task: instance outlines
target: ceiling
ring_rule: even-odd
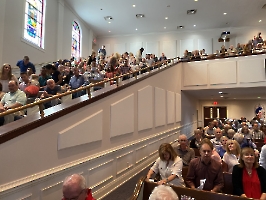
[[[92,29],[96,37],[97,36],[124,35],[141,34],[180,31],[192,30],[194,31],[206,29],[227,28],[226,30],[230,30],[230,27],[236,27],[253,26],[266,25],[266,8],[261,8],[266,4],[266,0],[189,0],[105,0],[64,0]],[[197,9],[196,15],[187,15],[187,11],[193,9]],[[103,18],[110,15],[114,20],[110,20],[111,24]],[[137,19],[135,14],[144,14],[146,17]],[[184,29],[176,29],[180,25],[184,26]]]
[[[215,101],[224,100],[247,100],[254,99],[252,100],[259,99],[266,99],[266,87],[251,87],[249,88],[233,88],[219,89],[215,89],[195,90],[185,90],[181,91],[192,96],[200,100],[211,100]],[[218,93],[222,91],[222,94]]]
[[[266,7],[262,7],[266,4],[266,0],[180,0],[99,0],[95,1],[89,0],[64,0],[82,19],[86,23],[91,27],[96,37],[130,35],[184,31],[194,31],[208,29],[225,28],[230,31],[230,27],[266,26]],[[255,88],[236,88],[219,90],[217,89],[182,91],[202,100],[212,99],[217,101],[223,99],[259,99],[257,98],[266,99],[266,88],[257,87]],[[196,15],[187,15],[187,10],[197,9]],[[136,18],[136,14],[144,14],[145,18]],[[103,18],[109,15],[114,19],[107,21]],[[219,91],[229,93],[220,97]],[[184,26],[184,29],[177,29],[177,26]]]

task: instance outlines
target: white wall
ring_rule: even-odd
[[[82,34],[82,56],[86,57],[91,54],[93,32],[86,24],[82,22],[78,16],[61,0],[46,0],[45,30],[45,34],[44,50],[41,50],[26,42],[22,39],[23,35],[25,8],[25,1],[9,0],[2,0],[0,3],[0,23],[1,27],[0,32],[0,63],[9,62],[14,68],[17,61],[21,59],[27,54],[30,58],[31,62],[38,63],[54,61],[60,58],[70,58],[71,54],[71,35],[72,21],[77,20],[81,26]]]
[[[182,113],[181,119],[182,117],[181,124],[182,124],[190,122],[197,121],[197,114],[198,100],[191,96],[183,92],[181,92],[181,101],[182,109],[181,113]],[[188,135],[193,132],[193,131],[196,127],[196,126],[192,128],[194,129],[189,129],[183,130],[185,131],[180,134],[185,134],[189,137],[192,135]]]
[[[123,44],[126,46],[125,51],[131,51],[129,44],[134,43],[138,43],[143,45],[138,47],[138,49],[143,46],[145,50],[144,53],[154,53],[159,56],[163,51],[167,57],[172,58],[176,56],[182,56],[185,49],[192,50],[205,48],[207,53],[209,54],[214,52],[222,46],[224,42],[218,42],[218,38],[225,29],[214,29],[212,30],[202,30],[194,32],[190,31],[181,31],[161,33],[157,33],[138,35],[119,36],[109,37],[101,37],[97,38],[97,43],[99,48],[103,44],[110,47],[107,52],[107,56],[114,52],[115,48],[113,47],[117,44]],[[225,31],[231,31],[230,42],[225,43],[227,48],[232,44],[235,46],[238,42],[241,43],[247,43],[249,39],[252,39],[259,31],[266,32],[266,27],[245,27],[243,28],[229,28]],[[149,46],[157,47],[151,52]],[[136,50],[131,53],[136,53]],[[122,51],[117,53],[123,53]]]
[[[59,118],[0,145],[0,159],[2,163],[0,177],[0,199],[10,200],[28,198],[34,200],[40,199],[45,200],[58,199],[62,196],[61,187],[63,178],[72,173],[82,173],[88,181],[88,187],[92,188],[97,199],[148,166],[158,157],[158,146],[164,142],[172,142],[178,137],[179,131],[183,133],[193,129],[196,119],[193,114],[197,107],[193,99],[181,99],[181,74],[182,64],[178,64],[172,67],[117,92],[109,96]],[[183,125],[179,114],[182,100],[189,102],[183,104],[187,116]],[[30,116],[20,120],[26,120],[29,124],[33,120]],[[71,103],[75,103],[81,99],[75,99]],[[84,95],[83,100],[88,99]],[[50,109],[61,108],[59,106]],[[0,130],[5,129],[4,125]],[[190,107],[188,112],[186,107]]]

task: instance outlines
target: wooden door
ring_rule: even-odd
[[[227,107],[222,107],[216,106],[218,107],[211,106],[213,107],[204,107],[204,127],[207,126],[210,121],[214,121],[213,120],[218,118],[224,122],[224,121],[227,117]]]

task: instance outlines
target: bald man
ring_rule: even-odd
[[[173,147],[175,151],[176,151],[178,156],[183,160],[183,164],[184,166],[188,166],[190,162],[194,157],[195,159],[195,153],[193,149],[188,146],[188,141],[186,135],[183,134],[179,136],[178,141],[178,145]]]
[[[62,200],[68,200],[72,199],[79,200],[96,200],[92,197],[91,190],[86,187],[86,182],[84,177],[78,174],[73,174],[72,176],[66,177],[63,183],[63,196]]]
[[[0,112],[3,112],[9,109],[13,109],[25,105],[27,100],[26,95],[23,91],[19,90],[19,86],[17,82],[13,80],[10,80],[8,84],[9,92],[5,94],[1,100],[0,105]],[[24,112],[23,110],[22,110],[15,113],[8,115],[7,115],[4,117],[0,117],[0,126],[7,123],[18,120],[22,118],[23,118]]]

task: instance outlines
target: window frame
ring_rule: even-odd
[[[36,9],[37,13],[36,26],[36,36],[37,38],[35,42],[34,39],[29,38],[31,37],[28,32],[28,24],[29,26],[28,20],[30,16],[29,13],[30,5],[32,0],[25,0],[24,15],[23,28],[23,32],[22,41],[38,49],[43,51],[44,49],[45,31],[45,16],[46,0],[36,0],[34,1],[39,1],[41,4],[41,9],[37,8]],[[35,19],[33,18],[32,18],[33,20]],[[39,27],[40,25],[40,29]]]

